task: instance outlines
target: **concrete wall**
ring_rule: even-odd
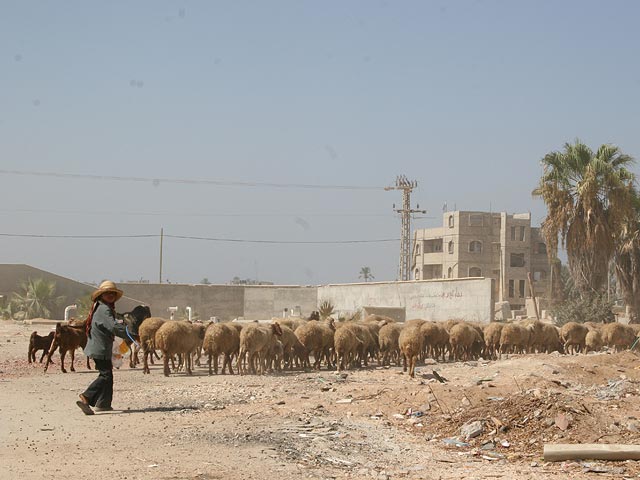
[[[186,318],[185,307],[190,306],[193,314],[203,321],[215,316],[222,320],[230,320],[244,315],[245,291],[246,287],[233,285],[199,285],[177,284],[119,284],[127,297],[135,300],[136,304],[141,303],[149,306],[154,317],[170,318],[170,313],[168,308],[177,306],[179,310],[175,318]]]
[[[23,293],[20,288],[20,284],[29,280],[42,279],[51,282],[55,282],[56,288],[55,294],[62,297],[60,304],[52,310],[52,319],[64,319],[64,310],[67,305],[73,304],[79,299],[89,294],[96,288],[58,275],[23,264],[5,264],[0,266],[0,293],[3,297],[0,305],[6,305],[13,293]],[[72,310],[71,315],[75,314]]]
[[[420,318],[428,320],[444,321],[448,319],[457,318],[473,321],[488,322],[493,318],[493,307],[491,289],[491,279],[484,278],[480,279],[466,279],[399,282],[383,282],[322,286],[318,287],[318,301],[326,299],[331,301],[338,311],[354,311],[364,306],[395,307],[404,307],[406,311],[406,319]]]
[[[317,293],[318,287],[305,286],[245,286],[244,295],[245,299],[244,304],[244,318],[248,320],[263,319],[269,319],[272,317],[281,317],[284,308],[292,309],[299,306],[302,316],[308,316],[312,311],[317,309],[318,301]]]
[[[301,315],[308,316],[324,300],[330,301],[338,311],[351,312],[368,307],[404,309],[405,319],[420,318],[435,320],[446,320],[450,318],[463,318],[467,320],[488,322],[492,316],[491,278],[397,282],[383,282],[319,286],[270,286],[150,284],[125,283],[117,285],[124,291],[124,297],[118,302],[117,311],[124,312],[139,304],[147,304],[154,316],[169,318],[168,307],[178,306],[179,310],[176,318],[186,318],[185,307],[190,306],[199,319],[206,320],[213,316],[228,321],[240,316],[248,320],[281,317],[284,308],[300,307]],[[64,306],[73,303],[79,298],[92,292],[96,288],[25,265],[0,265],[0,294],[8,297],[17,290],[20,282],[29,278],[42,278],[55,281],[58,294],[65,296],[65,300],[53,317],[59,319],[63,318]]]

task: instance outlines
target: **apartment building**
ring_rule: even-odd
[[[413,279],[420,280],[449,278],[482,277],[494,279],[494,297],[496,301],[509,301],[512,309],[524,308],[526,298],[530,296],[527,274],[531,273],[535,296],[542,296],[546,294],[550,269],[546,252],[546,246],[539,228],[531,227],[531,218],[529,213],[509,215],[505,212],[495,213],[471,211],[454,211],[443,213],[442,227],[415,230],[412,257]]]

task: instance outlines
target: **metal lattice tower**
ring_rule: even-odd
[[[417,181],[413,180],[409,181],[405,175],[401,175],[396,178],[395,186],[385,187],[385,190],[402,190],[403,194],[403,201],[401,209],[395,209],[394,203],[394,210],[401,215],[401,238],[398,280],[405,281],[410,280],[411,252],[411,213],[426,213],[426,210],[412,210],[410,204],[410,196],[413,189],[417,187]]]

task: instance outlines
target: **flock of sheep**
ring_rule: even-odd
[[[169,321],[156,317],[146,318],[139,327],[140,347],[144,355],[144,373],[150,373],[148,363],[156,349],[163,353],[164,375],[170,375],[169,363],[177,354],[188,375],[192,373],[192,356],[199,365],[202,351],[208,357],[209,374],[218,373],[219,356],[223,358],[221,373],[234,373],[234,361],[238,374],[262,374],[268,371],[299,368],[336,368],[340,370],[368,365],[369,360],[376,360],[378,365],[401,364],[413,378],[417,361],[428,357],[441,361],[463,361],[480,358],[496,359],[507,353],[536,353],[557,351],[569,354],[599,350],[605,346],[618,350],[632,345],[638,333],[637,327],[616,323],[604,324],[571,322],[559,327],[536,320],[525,320],[508,323],[492,322],[484,325],[457,320],[438,322],[416,319],[398,323],[390,318],[377,315],[370,315],[361,321],[336,322],[332,317],[323,320],[289,319],[274,318],[270,323],[190,323],[186,321]]]

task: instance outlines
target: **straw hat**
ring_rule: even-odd
[[[112,281],[106,280],[99,285],[98,289],[93,292],[91,296],[93,302],[101,295],[107,292],[112,292],[116,293],[116,301],[120,299],[123,295],[123,291],[117,288],[116,284]]]

